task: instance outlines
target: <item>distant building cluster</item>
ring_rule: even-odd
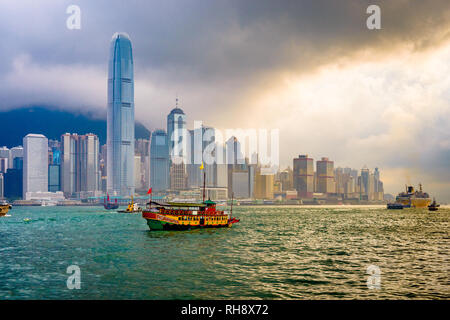
[[[299,198],[305,199],[346,200],[380,201],[384,200],[384,192],[383,183],[380,178],[380,171],[376,167],[372,173],[366,166],[359,171],[351,168],[334,168],[334,162],[325,157],[316,161],[316,165],[314,168],[314,160],[306,155],[300,155],[293,160],[293,169],[292,176],[293,186],[297,193]]]
[[[128,35],[116,32],[111,39],[108,76],[107,143],[101,146],[98,136],[91,134],[65,133],[57,140],[49,140],[44,135],[31,133],[23,137],[23,145],[9,149],[5,147],[0,148],[0,198],[7,198],[12,200],[37,201],[52,203],[68,200],[99,202],[107,195],[125,199],[136,194],[146,195],[147,190],[151,187],[156,197],[200,200],[204,197],[214,200],[225,200],[233,197],[242,201],[283,201],[296,203],[315,201],[383,201],[383,186],[378,168],[371,172],[366,167],[359,171],[349,168],[334,168],[334,162],[325,157],[315,162],[305,154],[293,159],[293,169],[274,172],[272,167],[260,164],[257,153],[252,151],[248,158],[240,143],[245,146],[245,141],[239,141],[236,136],[226,137],[224,142],[215,135],[222,136],[216,129],[202,124],[191,130],[187,129],[186,115],[177,103],[168,115],[166,128],[154,130],[148,139],[135,139],[133,58],[131,41]]]

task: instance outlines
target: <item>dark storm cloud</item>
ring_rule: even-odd
[[[333,60],[351,56],[363,49],[372,49],[384,53],[399,44],[408,43],[418,49],[429,47],[442,40],[441,30],[448,26],[449,6],[448,1],[293,1],[177,1],[61,1],[23,2],[19,5],[14,1],[3,3],[1,25],[4,36],[1,46],[2,61],[9,62],[16,54],[25,52],[31,55],[36,62],[43,65],[62,64],[96,64],[104,67],[110,36],[119,30],[128,32],[132,36],[136,63],[141,68],[168,70],[164,76],[173,81],[184,81],[188,78],[199,82],[212,78],[217,80],[246,78],[272,71],[289,70],[296,72],[310,69]],[[382,12],[382,30],[374,32],[365,28],[366,8],[371,3],[380,4]],[[72,3],[79,5],[82,12],[82,30],[72,31],[65,28],[65,8]],[[3,72],[8,66],[7,62],[1,66]]]

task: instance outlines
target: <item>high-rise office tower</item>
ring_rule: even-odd
[[[150,150],[150,140],[146,139],[136,139],[135,144],[135,155],[140,156],[140,164],[134,166],[136,171],[136,167],[140,167],[141,171],[139,175],[135,173],[135,178],[136,190],[138,187],[139,180],[141,184],[140,187],[142,190],[147,191],[150,185],[150,158],[149,154]],[[136,181],[136,177],[140,177],[138,181]]]
[[[186,116],[182,109],[178,108],[178,100],[177,98],[176,106],[170,113],[167,118],[167,135],[169,150],[170,174],[170,189],[177,190],[185,189],[187,186],[187,171],[186,167],[188,154],[187,143]]]
[[[370,192],[370,171],[365,165],[361,170],[360,189],[360,193],[368,197]]]
[[[250,174],[249,170],[244,170],[234,169],[231,173],[231,180],[230,185],[232,185],[233,194],[234,198],[248,198],[252,197],[252,196],[249,185]]]
[[[8,163],[9,158],[3,157],[5,158],[1,157],[0,158],[0,172],[5,174],[8,169],[9,168]]]
[[[137,190],[141,190],[143,189],[144,181],[144,172],[143,167],[141,161],[141,155],[139,154],[135,154],[135,159],[134,157],[135,162],[134,163],[135,185],[135,189]]]
[[[100,188],[100,179],[99,156],[99,140],[97,135],[89,133],[85,135],[79,136],[79,171],[80,178],[79,179],[79,191],[83,192],[87,192],[98,191]]]
[[[334,182],[334,162],[323,156],[321,160],[316,161],[317,183],[317,192],[322,193],[336,193]]]
[[[10,154],[11,162],[9,166],[10,168],[14,168],[14,160],[17,158],[23,158],[23,147],[21,146],[17,146],[10,149]]]
[[[29,134],[23,138],[24,157],[23,168],[23,195],[26,199],[27,192],[48,192],[48,140],[44,135],[38,134]]]
[[[61,173],[59,164],[50,164],[48,170],[48,191],[50,192],[54,192],[61,191],[60,174]]]
[[[0,148],[0,158],[6,159],[5,161],[4,159],[4,164],[8,165],[7,166],[6,169],[8,169],[8,167],[13,167],[9,165],[12,163],[11,154],[11,150],[5,146],[4,146]]]
[[[187,137],[188,135],[188,157],[191,163],[187,164],[188,180],[188,188],[195,188],[201,186],[201,175],[199,167],[201,165],[195,163],[195,146],[197,142],[195,132],[194,130],[188,130]],[[201,160],[201,154],[200,157]]]
[[[94,134],[79,135],[66,133],[61,136],[61,157],[60,173],[61,189],[64,193],[66,197],[71,197],[80,192],[94,192],[100,190],[99,144],[99,138]]]
[[[311,198],[314,191],[314,166],[313,159],[308,157],[308,155],[299,155],[299,158],[294,158],[293,163],[293,179],[294,187],[297,191],[299,197],[304,197]]]
[[[232,136],[226,141],[225,146],[225,162],[227,166],[228,176],[227,186],[228,188],[228,195],[232,195],[236,190],[233,189],[233,180],[236,186],[236,181],[240,181],[243,179],[241,174],[236,175],[233,179],[233,172],[236,171],[248,170],[248,169],[245,163],[245,158],[242,152],[241,148],[241,144],[235,136]],[[252,191],[248,191],[248,196],[250,197]]]
[[[61,136],[61,154],[60,158],[61,162],[60,171],[60,175],[61,189],[66,197],[71,197],[77,190],[77,172],[78,168],[77,161],[77,153],[78,135],[66,133]]]
[[[211,127],[203,126],[201,127],[202,135],[202,147],[203,161],[205,173],[206,181],[206,186],[213,187],[217,186],[216,175],[216,168],[215,164],[216,160],[216,150],[215,129]],[[201,179],[201,183],[203,183],[203,176]]]
[[[133,64],[132,47],[130,39],[128,35],[124,33],[115,33],[111,41],[109,61],[108,86],[107,129],[107,188],[108,192],[123,195],[130,195],[134,194],[135,187],[134,182],[134,133],[135,129],[134,114],[134,87]]]
[[[280,173],[280,181],[282,184],[282,190],[284,191],[288,190],[292,190],[293,186],[293,173],[291,168],[289,166],[287,169],[281,172]]]
[[[170,178],[169,175],[169,151],[167,135],[164,130],[156,130],[151,134],[150,155],[150,185],[154,191],[166,191],[169,187]]]
[[[255,177],[254,197],[257,199],[273,199],[274,195],[274,175],[272,174],[261,174],[261,169],[259,168],[258,167]]]
[[[189,131],[188,146],[188,155],[190,162],[187,167],[188,169],[188,175],[189,187],[196,187],[203,186],[204,172],[206,179],[204,184],[208,187],[217,187],[216,145],[215,136],[215,128],[204,126],[202,126]],[[204,171],[199,168],[203,162]]]
[[[225,148],[223,142],[216,141],[215,167],[214,169],[215,179],[214,177],[215,184],[217,187],[226,188],[228,189],[228,166],[226,163],[226,155]],[[231,196],[231,194],[228,195]]]
[[[373,185],[374,200],[381,200],[383,199],[379,199],[379,195],[380,177],[380,172],[378,168],[375,168],[373,175],[374,177],[374,187]]]
[[[14,168],[15,169],[9,169],[5,175],[4,173],[4,197],[11,199],[22,198],[23,194],[23,170],[22,168],[18,169]]]

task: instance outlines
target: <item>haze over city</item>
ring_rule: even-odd
[[[101,114],[106,111],[107,99],[108,48],[113,32],[126,31],[132,39],[135,71],[135,101],[136,119],[152,130],[164,126],[168,112],[175,106],[175,96],[179,97],[181,106],[187,115],[188,127],[193,127],[194,120],[203,120],[205,124],[220,128],[280,128],[280,159],[282,167],[292,166],[292,159],[300,154],[307,154],[313,158],[328,157],[338,166],[381,168],[385,192],[396,194],[407,184],[423,183],[427,192],[443,201],[450,201],[450,66],[450,41],[449,37],[450,7],[447,1],[434,1],[430,7],[425,2],[405,1],[369,1],[381,6],[382,30],[368,30],[366,26],[368,1],[325,2],[286,1],[282,8],[275,2],[220,1],[209,2],[191,1],[143,2],[139,1],[38,1],[1,1],[0,6],[0,26],[3,33],[0,53],[1,111],[32,105],[46,105],[60,109]],[[81,8],[81,30],[66,29],[66,8],[73,2]]]

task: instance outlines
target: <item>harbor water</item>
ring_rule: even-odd
[[[98,207],[14,207],[7,217],[0,217],[0,299],[450,299],[449,259],[450,255],[449,221],[450,208],[441,208],[436,212],[414,209],[388,211],[385,207],[355,206],[316,207],[286,206],[233,207],[233,214],[242,220],[231,228],[184,231],[149,231],[146,221],[138,214],[117,213]],[[72,265],[80,267],[81,289],[69,289],[67,268]],[[377,271],[375,275],[366,273],[368,269]],[[376,282],[367,281],[376,276]]]

